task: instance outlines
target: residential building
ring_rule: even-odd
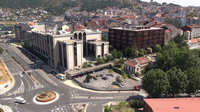
[[[153,27],[157,27],[162,28],[165,30],[165,40],[164,41],[166,45],[170,40],[171,40],[175,38],[176,36],[181,35],[182,35],[182,30],[178,28],[177,29],[174,25],[160,22],[154,21],[149,23],[145,26]]]
[[[200,108],[200,98],[159,98],[155,99],[144,99],[144,112],[199,112]]]
[[[56,26],[54,30],[50,31],[40,30],[33,28],[32,30],[28,31],[24,31],[19,33],[19,37],[23,36],[24,46],[41,58],[47,63],[53,67],[58,69],[64,71],[72,70],[76,68],[81,68],[84,62],[87,61],[87,58],[90,57],[94,58],[99,57],[103,57],[109,53],[109,42],[103,41],[102,40],[102,33],[99,31],[93,31],[86,29],[78,31],[72,32],[74,33],[64,31],[68,29],[58,31]],[[64,26],[67,28],[69,27]],[[18,28],[20,27],[15,27]]]
[[[193,38],[200,37],[200,26],[195,25],[193,24],[194,25],[189,25],[185,26],[182,28],[183,32],[183,34],[187,40],[191,40]]]
[[[144,57],[139,57],[131,60],[127,60],[124,65],[124,73],[125,71],[128,75],[133,76],[135,76],[138,72],[139,74],[142,73],[143,69],[144,71],[147,66],[147,65],[151,64],[152,66],[155,61],[155,57],[146,56]]]
[[[200,47],[200,38],[194,38],[190,40],[188,40],[186,41],[189,47],[189,49],[199,49]]]
[[[150,48],[154,48],[157,44],[161,45],[165,44],[164,43],[165,32],[163,28],[147,27],[142,26],[139,26],[135,27],[123,28],[121,27],[109,29],[109,39],[110,45],[114,48],[119,49],[121,50],[126,48],[129,47],[133,46],[134,43],[135,45],[138,49],[152,47]]]

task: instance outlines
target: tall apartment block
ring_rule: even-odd
[[[16,27],[17,32],[16,36],[19,38],[23,38],[24,44],[24,46],[34,53],[41,57],[44,61],[50,65],[55,68],[58,68],[65,71],[72,70],[76,68],[80,68],[87,59],[88,57],[92,58],[103,57],[108,54],[109,54],[109,42],[102,41],[101,39],[102,33],[99,31],[95,31],[87,30],[87,29],[71,33],[69,32],[58,31],[56,30],[52,32],[41,32],[41,30],[37,31],[21,31],[21,27]]]
[[[150,48],[154,48],[157,44],[162,45],[164,44],[164,42],[165,33],[164,29],[160,28],[148,27],[140,26],[136,26],[138,27],[124,28],[120,27],[116,28],[113,28],[109,29],[109,42],[112,47],[118,49],[124,49],[128,47],[131,47],[134,43],[138,49],[152,47]]]

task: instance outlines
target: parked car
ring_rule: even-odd
[[[49,72],[54,75],[57,73],[54,71]]]
[[[134,86],[134,88],[136,91],[140,91],[140,87],[137,85],[138,86]]]
[[[116,85],[120,87],[124,87],[125,86],[121,83],[119,83],[115,81],[115,82],[112,83],[112,85]]]
[[[66,74],[59,74],[55,76],[57,77],[55,78],[57,78],[63,81],[66,80]]]
[[[108,77],[102,77],[103,80],[108,80]]]

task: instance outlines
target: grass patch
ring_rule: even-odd
[[[130,106],[129,103],[125,102],[121,102],[116,105],[106,106],[105,105],[104,110],[106,112],[135,112],[135,109]]]

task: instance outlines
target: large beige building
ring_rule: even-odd
[[[40,57],[47,63],[53,67],[62,70],[66,71],[67,70],[72,70],[76,68],[81,68],[83,64],[83,63],[87,61],[88,57],[92,58],[103,57],[108,54],[109,54],[109,42],[101,41],[102,35],[103,34],[99,31],[95,31],[87,30],[87,29],[71,33],[69,32],[63,31],[59,31],[55,28],[51,33],[50,31],[46,32],[42,30],[37,31],[39,30],[33,29],[35,30],[19,32],[21,31],[15,31],[19,33],[18,37],[19,39],[22,34],[24,42],[24,46],[36,54]],[[21,30],[19,29],[18,29],[16,26],[16,30]]]

